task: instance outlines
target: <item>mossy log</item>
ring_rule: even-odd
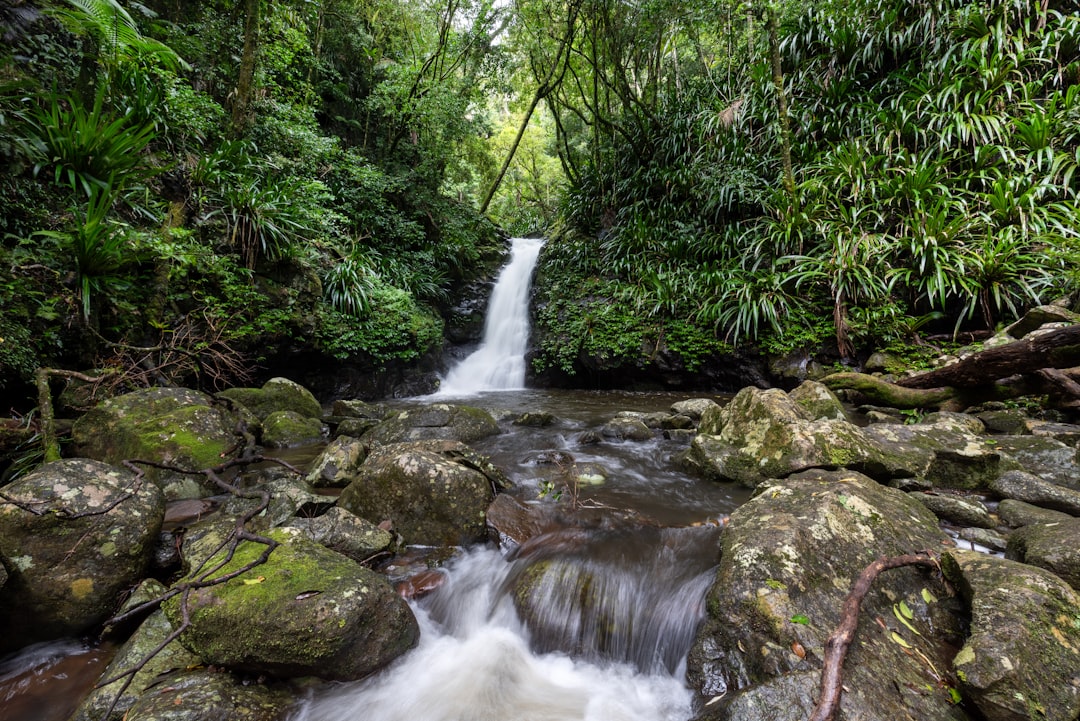
[[[822,379],[822,383],[833,390],[848,389],[858,391],[873,403],[898,409],[937,408],[951,407],[960,403],[957,390],[953,388],[910,388],[886,381],[878,377],[862,373],[844,372],[830,375]]]
[[[1034,334],[1012,343],[978,352],[954,364],[899,380],[896,384],[911,389],[976,388],[993,385],[995,381],[1014,375],[1035,373],[1045,368],[1062,369],[1080,365],[1080,324],[1038,334]]]

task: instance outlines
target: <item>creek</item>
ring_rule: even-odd
[[[445,580],[432,594],[411,603],[422,629],[420,645],[380,673],[357,683],[320,685],[306,692],[288,721],[620,721],[682,721],[695,715],[695,697],[684,681],[686,658],[718,557],[718,540],[723,521],[749,494],[743,489],[697,480],[680,471],[675,457],[686,448],[687,439],[658,432],[648,441],[624,441],[602,437],[601,427],[621,411],[664,412],[688,394],[524,389],[524,355],[528,340],[528,286],[541,241],[516,241],[512,258],[494,290],[483,344],[449,375],[437,396],[390,402],[397,407],[456,401],[484,408],[503,420],[502,434],[471,444],[506,472],[516,485],[513,496],[558,518],[534,544],[464,548],[438,567]],[[100,672],[104,652],[62,641],[10,659],[0,686],[11,716],[0,710],[0,719],[63,721]],[[553,422],[537,427],[512,425],[509,418],[539,411],[551,414]],[[395,561],[387,575],[407,576],[407,561]],[[434,549],[412,549],[422,559]]]

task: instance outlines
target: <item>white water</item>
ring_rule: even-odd
[[[525,355],[529,337],[529,296],[532,276],[544,239],[516,238],[512,242],[511,258],[498,277],[490,299],[486,317],[483,339],[479,348],[451,370],[441,384],[438,395],[468,395],[487,390],[514,390],[524,388],[525,372]]]
[[[693,715],[693,697],[677,673],[642,672],[627,664],[588,662],[560,653],[538,653],[530,650],[527,630],[523,627],[504,584],[515,565],[506,562],[498,551],[474,548],[452,566],[447,582],[422,608],[413,605],[422,629],[419,646],[383,672],[365,681],[331,687],[307,700],[291,721],[683,721]]]

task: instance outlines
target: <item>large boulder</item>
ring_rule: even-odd
[[[1080,491],[1059,485],[1034,474],[1019,470],[1010,470],[989,482],[990,489],[1003,498],[1024,502],[1041,507],[1066,513],[1075,516],[1080,516]]]
[[[498,434],[500,430],[496,421],[487,411],[469,406],[438,403],[428,406],[400,411],[391,415],[363,435],[363,440],[371,446],[423,440],[451,440],[469,443]]]
[[[201,662],[176,639],[163,646],[173,632],[173,628],[162,611],[157,610],[150,615],[118,650],[102,676],[102,680],[118,678],[111,683],[94,688],[80,704],[70,721],[123,721],[125,712],[135,703],[139,696],[158,684],[159,676],[175,669],[194,668]],[[166,588],[156,581],[145,583],[145,592],[139,594],[141,602],[165,595]],[[122,674],[135,668],[145,661],[144,665],[136,671],[130,679]],[[114,711],[107,715],[110,706]],[[133,607],[130,602],[124,607]]]
[[[210,669],[196,668],[174,670],[158,678],[156,683],[144,691],[123,717],[124,721],[280,721],[295,703],[295,695],[285,688],[261,683],[251,683],[237,678],[230,673]]]
[[[261,420],[278,411],[291,411],[308,418],[319,418],[322,414],[321,404],[308,389],[286,378],[271,378],[260,388],[233,388],[223,391],[217,395],[241,404]]]
[[[844,599],[861,571],[880,556],[892,556],[939,548],[947,542],[932,513],[907,495],[855,472],[814,470],[760,485],[756,496],[733,513],[723,536],[720,565],[707,598],[707,613],[690,655],[688,678],[705,697],[726,696],[706,718],[745,719],[740,709],[772,708],[764,718],[782,721],[805,718],[805,699],[814,694],[824,653],[827,637],[839,623]],[[926,662],[945,668],[960,634],[960,622],[948,609],[948,592],[933,575],[917,568],[900,568],[881,574],[864,601],[859,628],[846,660],[841,719],[965,719]],[[874,622],[875,618],[896,619],[903,603],[911,628],[893,623],[887,631]]]
[[[238,419],[206,394],[184,388],[155,388],[136,391],[106,400],[78,419],[72,429],[74,454],[117,465],[127,459],[142,459],[175,466],[188,470],[200,470],[219,465],[227,453],[241,439],[236,433]],[[155,467],[145,467],[146,476],[161,485],[169,500],[198,497],[208,494],[195,477]]]
[[[4,488],[6,500],[0,507],[0,560],[11,575],[0,591],[0,652],[15,649],[34,641],[81,634],[108,618],[117,607],[122,594],[141,579],[149,565],[161,527],[165,502],[160,489],[147,479],[137,479],[133,473],[90,459],[68,459],[50,463]]]
[[[1008,541],[1006,557],[1050,571],[1069,584],[1075,589],[1080,590],[1080,518],[1069,518],[1068,520],[1046,523],[1037,523],[1024,526],[1011,534]]]
[[[337,680],[359,679],[384,666],[416,644],[420,630],[410,610],[384,577],[308,539],[299,529],[278,528],[267,532],[267,537],[279,543],[262,564],[251,567],[226,582],[194,589],[188,595],[187,608],[191,623],[181,635],[181,642],[204,662],[235,670],[280,677],[314,676]],[[244,540],[215,576],[223,576],[253,564],[267,548],[264,544]],[[181,625],[183,598],[178,594],[162,605],[173,626]],[[209,565],[226,560],[223,550],[209,560]]]
[[[1032,718],[1053,721],[1074,721],[1080,713],[1080,598],[1075,591],[1051,573],[1012,561],[970,551],[953,550],[943,554],[943,568],[970,608],[971,623],[969,636],[952,663],[964,697],[971,700],[988,721],[1027,721]]]
[[[986,442],[994,447],[1008,462],[1001,467],[1002,472],[1015,469],[1020,469],[1038,476],[1046,481],[1075,490],[1080,491],[1080,452],[1074,447],[1048,436],[1021,435],[1009,436],[991,436]]]
[[[361,467],[357,477],[340,495],[339,506],[373,522],[389,520],[408,543],[430,545],[456,545],[484,540],[486,536],[485,513],[497,489],[509,487],[509,480],[484,457],[480,456],[463,444],[451,441],[423,441],[412,443],[392,444],[376,448]]]

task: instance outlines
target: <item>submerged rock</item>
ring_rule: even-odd
[[[363,441],[372,446],[424,440],[451,440],[469,443],[498,434],[500,430],[496,421],[487,411],[469,406],[438,403],[426,407],[401,411],[391,415],[363,435]]]
[[[81,635],[113,614],[124,591],[142,579],[150,563],[161,527],[165,504],[160,488],[145,478],[140,481],[128,471],[88,459],[67,459],[51,463],[3,488],[10,501],[0,504],[0,559],[11,575],[0,590],[0,651],[11,651],[33,641]]]
[[[1072,721],[1080,715],[1080,629],[1075,622],[1080,616],[1080,597],[1056,576],[1040,569],[974,552],[956,550],[943,554],[943,568],[970,607],[971,627],[969,637],[951,663],[961,683],[963,697],[972,700],[988,721],[1026,721],[1035,718],[1051,721]]]
[[[728,695],[704,718],[740,720],[757,717],[739,715],[748,709],[768,707],[776,712],[763,718],[794,721],[805,718],[805,699],[815,692],[826,640],[838,623],[844,598],[863,569],[877,558],[939,548],[948,541],[931,513],[904,493],[882,486],[857,472],[813,470],[761,485],[756,496],[733,513],[723,536],[720,565],[707,598],[707,613],[690,656],[688,678],[704,697]],[[960,635],[960,622],[948,609],[948,592],[933,575],[917,568],[899,568],[880,575],[864,601],[860,626],[845,665],[842,719],[965,719],[922,657],[944,668]],[[871,619],[892,619],[901,601],[911,612],[911,623],[922,635],[895,624],[884,630]]]
[[[181,642],[204,662],[236,670],[282,677],[314,676],[337,680],[358,680],[388,663],[416,644],[420,631],[410,609],[382,576],[306,538],[298,529],[273,529],[265,535],[280,543],[264,562],[226,582],[192,590],[188,602],[191,625],[181,634]],[[218,574],[225,575],[257,560],[267,546],[245,540]],[[182,596],[175,596],[162,606],[173,625],[180,625]]]

